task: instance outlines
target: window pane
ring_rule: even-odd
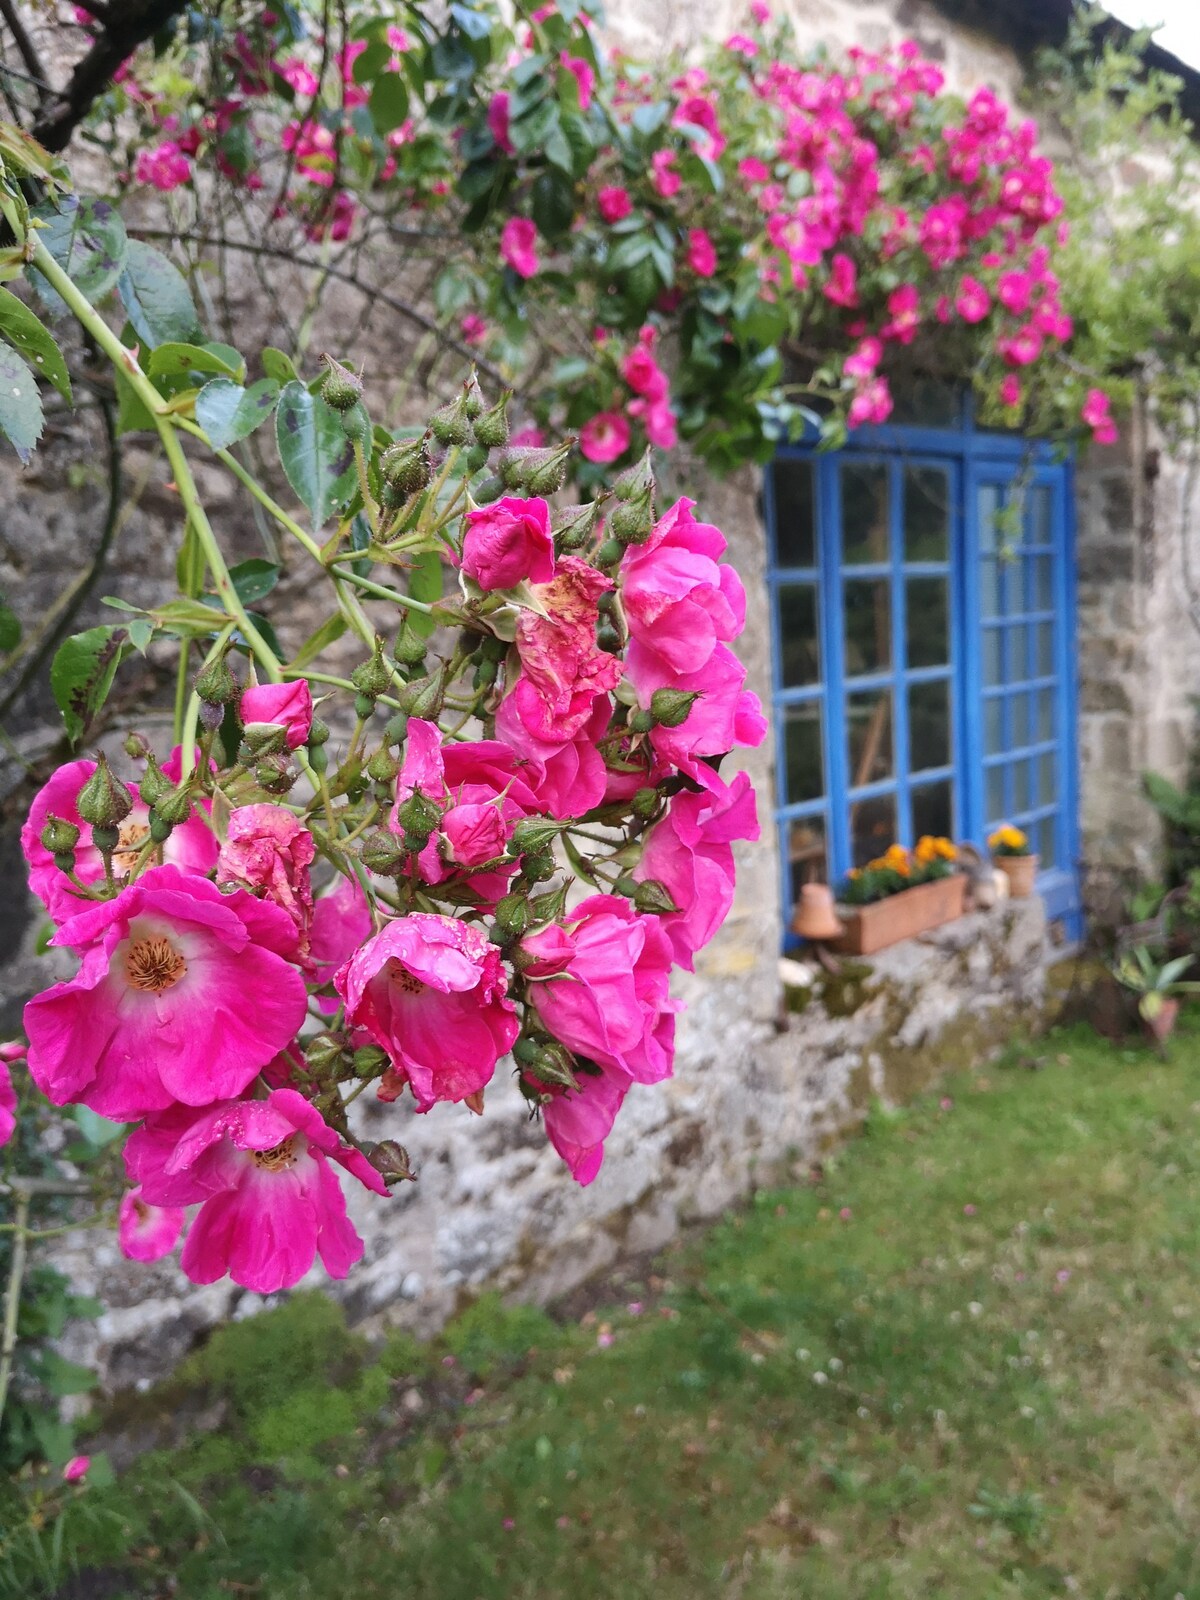
[[[948,472],[941,468],[925,467],[905,469],[904,480],[904,536],[906,561],[947,561],[949,553],[950,480]]]
[[[862,866],[884,852],[890,843],[895,842],[897,830],[894,793],[860,800],[852,804],[850,810],[850,825],[852,865]]]
[[[892,700],[890,687],[848,694],[846,698],[846,714],[849,754],[849,784],[853,789],[891,777],[893,771]]]
[[[776,527],[775,531],[777,564],[786,567],[811,567],[816,565],[814,470],[812,462],[783,458],[773,464],[773,475]]]
[[[890,560],[888,470],[885,465],[845,463],[841,468],[843,560],[847,564],[882,563]]]
[[[985,754],[997,754],[1004,748],[1002,699],[996,695],[985,700]]]
[[[1049,622],[1035,624],[1036,634],[1035,669],[1038,677],[1047,677],[1054,674],[1053,624]]]
[[[850,677],[890,670],[891,661],[890,584],[888,579],[855,579],[844,583],[845,639],[845,674]]]
[[[1008,640],[1006,682],[1013,684],[1026,681],[1029,675],[1028,668],[1028,629],[1026,623],[1011,624],[1008,630]]]
[[[910,767],[913,772],[949,765],[951,748],[949,683],[946,679],[911,685],[908,692]]]
[[[1000,573],[998,563],[995,557],[984,557],[981,563],[981,611],[986,618],[1001,615]]]
[[[1054,738],[1055,721],[1054,690],[1050,688],[1044,688],[1036,691],[1037,709],[1037,737],[1039,742],[1048,742]]]
[[[1052,542],[1051,529],[1051,489],[1045,485],[1034,485],[1027,493],[1026,513],[1029,542],[1035,545],[1048,545]]]
[[[1054,752],[1046,752],[1037,758],[1037,804],[1044,806],[1054,804],[1059,800],[1056,765],[1056,758]]]
[[[1013,763],[1013,809],[1015,813],[1022,813],[1031,809],[1033,803],[1032,786],[1032,762],[1028,760],[1018,760]]]
[[[816,587],[811,584],[788,584],[779,588],[779,615],[781,678],[784,687],[805,686],[820,682],[820,656],[818,638]]]
[[[1056,866],[1058,856],[1056,838],[1058,822],[1056,818],[1047,818],[1041,823],[1039,831],[1040,855],[1040,870],[1046,870]]]
[[[997,764],[986,768],[986,801],[987,823],[989,829],[1007,818],[1008,808],[1005,793],[1004,775],[1005,771],[1003,764]]]
[[[1052,558],[1045,555],[1035,555],[1027,558],[1027,605],[1031,611],[1050,611],[1054,609],[1053,592]]]
[[[944,578],[921,578],[906,580],[906,645],[908,666],[918,668],[947,664],[949,659],[948,610],[948,581]]]
[[[820,798],[824,793],[821,701],[803,703],[784,708],[784,730],[786,789],[785,804],[796,804]]]
[[[979,533],[980,547],[983,552],[995,552],[1001,543],[1000,533],[996,526],[996,519],[1001,507],[1000,491],[995,485],[981,485],[978,491],[977,507],[979,523]]]
[[[952,789],[950,780],[942,780],[936,783],[914,787],[911,793],[913,840],[927,834],[936,837],[952,837],[954,831]]]
[[[789,909],[798,902],[801,886],[806,883],[827,881],[828,874],[824,818],[818,817],[791,820],[785,824],[785,846],[788,876],[791,897]]]
[[[982,638],[983,656],[983,680],[986,686],[996,686],[1003,682],[1001,631],[995,627],[986,627]]]
[[[1010,698],[1011,748],[1024,748],[1031,742],[1031,728],[1029,710],[1029,696],[1025,693],[1017,693]]]

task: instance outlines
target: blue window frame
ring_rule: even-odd
[[[786,908],[810,878],[836,882],[895,840],[911,845],[922,833],[946,834],[980,843],[1003,820],[1024,828],[1041,859],[1038,886],[1050,916],[1078,925],[1072,465],[1039,444],[977,429],[965,399],[953,427],[896,426],[857,430],[846,449],[823,453],[804,446],[781,448],[766,477],[773,644],[773,697],[777,747],[777,817]]]

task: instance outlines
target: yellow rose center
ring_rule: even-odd
[[[257,1150],[252,1153],[255,1165],[261,1169],[273,1172],[284,1170],[294,1165],[297,1158],[296,1153],[297,1135],[292,1134],[272,1148],[265,1150]]]
[[[157,936],[137,940],[129,949],[125,962],[127,975],[132,985],[141,990],[158,994],[170,988],[186,974],[187,966],[183,957],[165,937]]]

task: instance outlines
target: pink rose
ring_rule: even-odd
[[[560,63],[575,79],[578,86],[578,91],[580,110],[585,112],[590,108],[595,78],[594,71],[588,62],[581,58],[574,57],[564,51],[560,57]]]
[[[145,1203],[166,1208],[201,1204],[184,1245],[181,1266],[193,1283],[211,1283],[228,1274],[235,1284],[266,1295],[292,1286],[309,1271],[318,1253],[329,1275],[342,1279],[363,1253],[363,1243],[348,1220],[344,1195],[330,1161],[340,1165],[374,1193],[387,1195],[385,1181],[358,1150],[344,1145],[312,1105],[292,1088],[273,1089],[265,1100],[225,1101],[200,1111],[177,1105],[149,1119],[126,1141],[125,1164]]]
[[[91,1463],[91,1457],[84,1455],[78,1455],[69,1459],[63,1468],[62,1475],[64,1482],[71,1483],[82,1481],[90,1469]]]
[[[138,182],[153,187],[162,192],[169,192],[188,182],[191,177],[191,164],[175,141],[165,141],[157,145],[140,151],[135,164],[135,177]]]
[[[618,1081],[659,1082],[671,1075],[674,1049],[674,1016],[682,1004],[670,999],[671,943],[655,917],[638,914],[623,897],[598,893],[582,901],[566,920],[565,932],[574,943],[574,955],[563,973],[533,985],[532,1001],[545,1027],[570,1050],[617,1075]]]
[[[488,325],[484,318],[473,311],[463,316],[460,326],[460,335],[464,343],[473,346],[477,346],[483,343],[488,333]]]
[[[142,1190],[138,1187],[126,1192],[119,1206],[118,1243],[122,1254],[128,1259],[143,1262],[153,1262],[168,1254],[174,1249],[184,1225],[185,1213],[181,1206],[160,1207],[151,1205],[142,1198]]]
[[[282,726],[286,729],[288,749],[295,749],[306,742],[311,731],[313,712],[311,692],[307,681],[301,678],[287,683],[270,683],[247,688],[241,696],[240,715],[244,726],[259,724]]]
[[[674,449],[678,442],[677,419],[670,405],[663,401],[650,402],[641,400],[630,402],[629,413],[640,416],[649,441],[655,447],[664,450]]]
[[[7,1062],[0,1060],[0,1148],[8,1143],[12,1137],[16,1127],[17,1096]]]
[[[986,287],[977,279],[967,273],[962,279],[955,300],[955,307],[959,315],[964,321],[973,324],[983,320],[991,310],[991,297]]]
[[[645,544],[628,546],[620,568],[621,597],[630,633],[647,651],[659,655],[669,672],[695,672],[704,666],[719,641],[732,641],[745,626],[745,592],[735,569],[720,561],[727,542],[717,527],[694,520],[692,499],[682,498],[658,520]]]
[[[112,1120],[130,1121],[179,1101],[197,1107],[244,1091],[263,1065],[291,1041],[305,1020],[307,996],[301,976],[286,960],[296,949],[296,929],[286,912],[239,889],[223,895],[210,881],[165,866],[152,869],[110,901],[96,904],[67,921],[51,943],[82,952],[82,966],[73,979],[55,984],[29,1001],[24,1010],[31,1076],[54,1104],[83,1103]]]
[[[554,1097],[543,1107],[543,1121],[552,1146],[567,1165],[575,1181],[582,1186],[590,1184],[598,1174],[603,1160],[604,1144],[627,1093],[628,1085],[617,1074],[602,1072],[580,1074],[578,1091],[548,1090],[538,1082],[537,1086]]]
[[[234,809],[230,814],[226,843],[222,846],[217,863],[217,883],[233,883],[252,891],[260,891],[291,918],[297,930],[299,955],[307,955],[313,909],[310,870],[316,851],[314,838],[285,808],[267,802]]]
[[[487,113],[487,123],[497,147],[505,154],[510,155],[515,154],[509,133],[509,95],[505,92],[497,92],[491,99]]]
[[[1092,388],[1088,392],[1081,410],[1082,420],[1091,428],[1095,442],[1104,445],[1116,443],[1119,436],[1116,425],[1110,414],[1110,401],[1108,395],[1100,389]]]
[[[668,392],[668,381],[646,341],[640,339],[623,359],[621,367],[622,375],[634,393],[650,401],[664,400]]]
[[[710,277],[716,272],[718,261],[716,250],[708,233],[703,228],[692,228],[687,234],[687,258],[689,267],[697,276],[705,278]]]
[[[857,270],[853,259],[843,253],[836,253],[832,259],[830,277],[823,287],[823,293],[832,303],[848,308],[856,307],[859,303],[857,287]]]
[[[1021,405],[1022,393],[1020,381],[1015,374],[1009,373],[1001,381],[999,388],[999,396],[1002,404],[1007,407],[1013,408]]]
[[[338,971],[334,983],[345,1002],[348,1026],[363,1028],[388,1054],[399,1079],[410,1083],[420,1111],[442,1100],[461,1101],[483,1089],[492,1077],[498,1059],[510,1049],[520,1029],[499,954],[479,927],[447,916],[416,913],[391,921]]]
[[[732,903],[736,876],[732,846],[734,840],[757,840],[760,835],[754,790],[745,772],[738,772],[728,788],[713,774],[714,792],[680,792],[672,798],[666,816],[651,829],[640,864],[634,870],[635,878],[661,881],[680,910],[658,917],[670,940],[676,964],[694,971],[694,954],[711,940],[725,919]]]
[[[670,198],[681,188],[682,178],[674,169],[677,154],[671,150],[658,150],[651,157],[652,184],[660,198]]]
[[[536,249],[537,231],[533,222],[525,218],[512,217],[504,224],[500,238],[500,257],[520,278],[529,279],[539,271],[539,262]]]
[[[597,207],[604,222],[612,225],[631,213],[632,203],[625,188],[618,186],[608,186],[600,189],[597,196]]]
[[[649,709],[655,689],[666,688],[697,694],[684,721],[675,728],[657,724],[648,736],[658,756],[702,782],[711,771],[704,758],[724,754],[738,745],[758,746],[766,735],[767,725],[757,696],[744,688],[745,668],[725,643],[718,643],[702,669],[688,674],[667,670],[662,657],[631,638],[627,659],[627,676],[636,689],[640,706]]]
[[[332,982],[335,971],[344,964],[371,933],[373,925],[369,903],[357,878],[347,878],[338,874],[332,889],[314,902],[310,934],[309,958],[317,984],[322,985]],[[325,997],[318,1000],[321,1011],[331,1013],[338,1009],[338,1001]]]
[[[610,411],[596,414],[580,429],[579,444],[581,453],[587,460],[597,463],[609,463],[617,459],[628,449],[631,435],[628,422],[620,413]]]
[[[538,584],[550,583],[554,574],[554,549],[548,505],[540,498],[523,499],[506,496],[491,504],[467,513],[461,566],[485,590],[513,588],[523,580]]]
[[[516,644],[522,669],[510,694],[522,722],[536,738],[552,744],[576,738],[591,717],[596,698],[615,688],[621,677],[621,661],[597,647],[598,597],[612,588],[611,580],[579,557],[567,556],[558,561],[553,582],[534,589],[543,614],[523,609],[516,627]]]
[[[537,808],[560,820],[583,815],[604,798],[608,774],[598,744],[608,729],[612,707],[607,695],[596,698],[586,722],[569,740],[556,737],[539,738],[531,729],[519,707],[529,702],[511,693],[502,701],[496,716],[496,733],[514,753],[536,770]],[[529,712],[530,719],[540,727],[545,725],[540,717]]]
[[[444,857],[451,865],[470,868],[482,866],[503,856],[508,842],[508,832],[499,809],[495,803],[482,802],[453,806],[443,815],[440,826],[441,846]]]

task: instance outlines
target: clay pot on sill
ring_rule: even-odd
[[[836,915],[832,890],[827,884],[811,883],[802,885],[799,899],[794,910],[791,925],[793,933],[814,943],[838,940],[844,932],[843,925]]]
[[[1035,883],[1040,857],[1035,854],[1021,856],[1003,855],[994,858],[995,866],[1007,876],[1010,897],[1014,899],[1031,897],[1034,893]]]

